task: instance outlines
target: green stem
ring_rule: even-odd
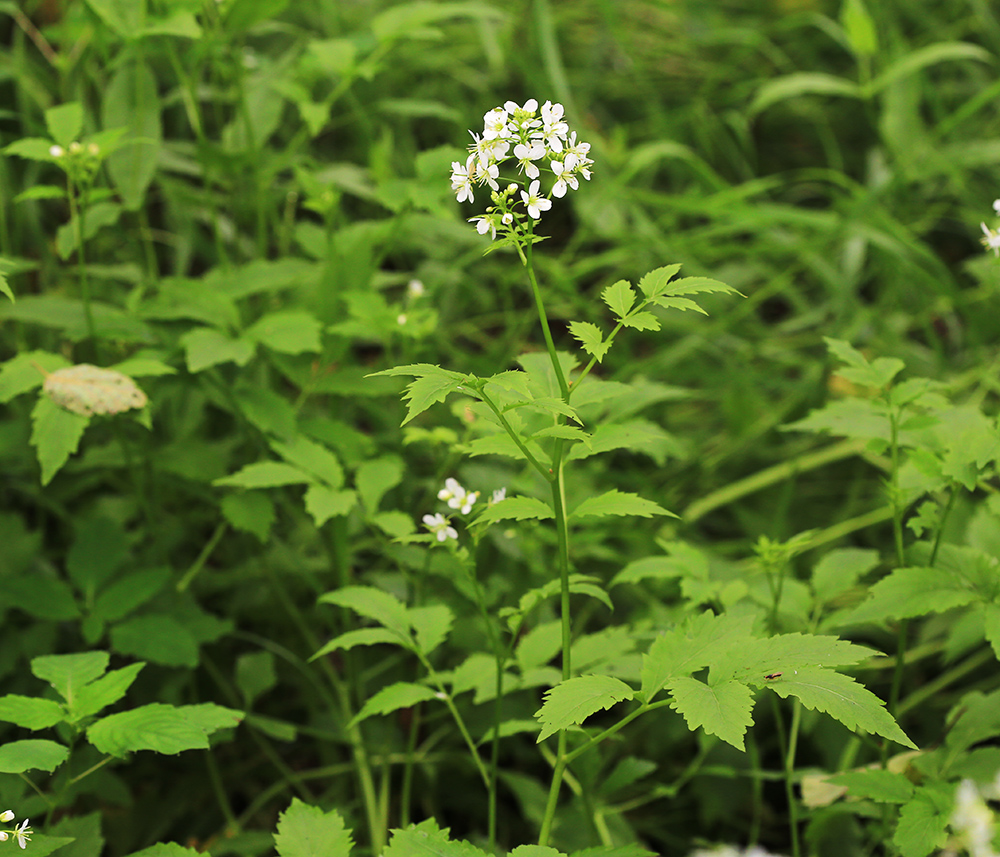
[[[789,729],[788,745],[785,757],[785,779],[786,795],[789,811],[789,823],[793,857],[800,857],[800,847],[798,825],[798,807],[794,789],[794,774],[796,750],[801,718],[801,706],[797,700],[793,700],[792,719]]]
[[[494,413],[501,425],[529,463],[548,481],[554,481],[553,476],[549,469],[539,462],[525,445],[504,415],[484,390],[480,389],[476,392],[480,397]]]

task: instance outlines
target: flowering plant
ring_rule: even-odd
[[[489,234],[495,240],[499,230],[514,240],[531,234],[533,223],[552,207],[552,197],[563,198],[569,190],[579,189],[579,177],[590,180],[593,161],[589,158],[590,144],[577,140],[577,135],[563,119],[564,109],[561,104],[546,101],[539,110],[537,100],[530,99],[522,106],[510,101],[485,113],[482,135],[470,131],[474,141],[464,164],[457,161],[452,163],[451,185],[459,202],[473,202],[475,186],[489,186],[492,203],[484,214],[471,218],[480,234]],[[516,160],[518,171],[530,181],[525,190],[519,182],[500,176],[500,165],[512,157]],[[541,192],[539,163],[547,163],[546,169],[556,178],[547,196]],[[530,221],[517,209],[522,203]],[[507,182],[504,188],[500,188],[500,180]]]
[[[25,818],[19,825],[9,829],[0,829],[0,842],[5,841],[12,837],[17,843],[21,849],[25,849],[33,831],[29,826],[29,819]],[[0,815],[0,822],[5,823],[12,821],[15,817],[15,813],[11,810],[5,810]]]

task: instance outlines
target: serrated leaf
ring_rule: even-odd
[[[725,614],[717,616],[708,611],[688,619],[683,625],[660,634],[653,642],[643,659],[641,694],[648,704],[671,678],[688,675],[709,665],[732,648],[752,639],[750,632],[754,617]]]
[[[661,296],[653,299],[653,303],[664,309],[675,309],[681,311],[694,311],[704,315],[709,315],[699,304],[690,298],[682,297]]]
[[[610,342],[605,342],[602,332],[597,326],[589,322],[573,321],[568,324],[571,335],[579,341],[585,352],[595,357],[599,364],[612,346]]]
[[[395,456],[384,456],[366,461],[356,470],[354,480],[356,489],[368,514],[373,515],[378,509],[385,494],[401,482],[404,472],[404,466],[402,460]]]
[[[941,612],[979,600],[977,596],[957,574],[936,568],[925,568],[914,567],[896,569],[869,589],[869,598],[841,620],[850,623],[858,623],[915,617],[935,612]]]
[[[52,726],[67,719],[66,713],[62,706],[52,700],[35,698],[14,694],[8,694],[0,698],[0,720],[34,731]]]
[[[234,339],[213,328],[201,327],[190,331],[181,336],[180,342],[184,348],[188,370],[193,373],[197,373],[212,366],[228,362],[234,362],[240,366],[246,365],[253,356],[255,351],[254,342],[244,339]]]
[[[667,290],[671,280],[681,269],[680,263],[652,270],[642,277],[639,283],[639,287],[648,300],[662,294]]]
[[[70,365],[63,356],[42,351],[21,352],[21,353],[0,365],[0,402],[7,403],[17,396],[39,387],[43,384],[46,372],[51,372]]]
[[[277,487],[298,484],[307,484],[313,481],[312,477],[298,468],[282,462],[270,461],[263,461],[246,465],[234,474],[214,480],[211,484],[221,487],[235,487],[255,489]]]
[[[663,508],[654,502],[640,497],[634,494],[622,492],[614,489],[597,497],[589,498],[578,505],[570,514],[570,518],[614,516],[631,516],[650,517],[654,515],[665,515],[676,519],[677,515]]]
[[[220,503],[220,509],[228,522],[237,530],[254,534],[260,542],[266,541],[276,517],[274,503],[265,493],[257,491],[241,491],[227,494]],[[310,488],[321,486],[310,486]]]
[[[929,787],[918,790],[912,799],[901,808],[893,841],[899,847],[902,857],[925,857],[944,844],[947,838],[947,829],[953,809],[953,801],[950,796],[935,794]],[[945,783],[939,784],[947,788]]]
[[[110,660],[109,654],[103,650],[70,654],[41,656],[33,658],[30,663],[32,673],[38,678],[49,683],[63,698],[71,701],[79,689],[103,675]]]
[[[115,651],[166,666],[195,668],[199,661],[199,650],[197,641],[191,631],[171,615],[155,613],[130,617],[111,628],[110,637],[112,646]]]
[[[382,689],[368,699],[348,725],[350,727],[372,716],[387,714],[402,708],[409,708],[421,702],[436,698],[436,692],[427,686],[404,682],[398,682]]]
[[[604,289],[602,293],[602,299],[616,316],[620,318],[626,316],[636,300],[636,295],[631,285],[626,280],[620,280]]]
[[[561,424],[562,425],[549,426],[531,434],[531,439],[536,440],[540,438],[559,438],[580,443],[585,447],[589,447],[590,443],[591,435],[579,428],[572,426]]]
[[[348,650],[359,645],[367,645],[386,644],[399,645],[401,641],[399,635],[385,628],[384,627],[354,629],[339,635],[319,649],[310,659],[311,661],[332,651],[341,650]]]
[[[669,455],[679,459],[685,455],[685,450],[675,438],[656,424],[646,420],[637,419],[621,423],[605,423],[597,426],[592,433],[589,446],[577,446],[570,450],[567,457],[571,460],[585,458],[608,451],[619,449],[627,449],[647,455],[659,464],[663,464]]]
[[[319,597],[319,602],[333,604],[348,608],[362,616],[372,619],[399,636],[401,642],[408,646],[412,645],[410,630],[410,623],[405,605],[394,596],[383,590],[372,587],[360,586],[347,586],[324,594]]]
[[[787,673],[799,667],[832,667],[856,664],[871,657],[875,651],[832,636],[804,634],[796,632],[759,639],[747,639],[712,660],[711,667],[711,678],[712,682],[733,679],[749,684],[763,685],[767,683],[766,675],[778,672]]]
[[[408,407],[407,414],[401,425],[405,425],[434,404],[443,401],[453,392],[460,388],[463,379],[448,378],[428,375],[412,382],[408,385],[404,394]]]
[[[60,407],[47,397],[39,397],[31,415],[32,431],[30,442],[36,449],[38,461],[41,469],[41,485],[47,485],[78,447],[83,434],[91,419]]]
[[[885,709],[883,701],[849,677],[829,670],[813,667],[802,667],[793,675],[784,674],[780,681],[768,683],[767,687],[782,697],[795,696],[806,708],[824,712],[845,725],[850,731],[859,730],[876,734],[912,749],[917,749],[915,744],[906,736],[892,717]]]
[[[682,714],[690,730],[694,731],[700,727],[707,733],[715,735],[739,750],[744,750],[744,736],[748,727],[754,723],[751,714],[754,703],[753,695],[747,686],[739,682],[728,680],[711,686],[690,677],[683,676],[669,680],[667,687],[672,697],[671,708]]]
[[[988,603],[983,606],[984,630],[986,639],[991,645],[998,660],[1000,660],[1000,604],[992,603]]]
[[[155,703],[114,714],[97,721],[87,729],[87,738],[100,752],[116,756],[143,750],[150,750],[165,754],[175,754],[191,749],[209,749],[208,736],[221,729],[236,727],[243,718],[242,712],[209,703],[179,706]]]
[[[440,831],[433,822],[429,820],[403,830],[395,830],[388,846],[383,852],[382,857],[488,857],[487,853],[464,841],[449,840],[447,831]]]
[[[274,839],[278,854],[283,857],[348,857],[353,846],[352,836],[339,813],[335,810],[324,812],[321,808],[306,804],[294,797],[289,807],[280,814]]]
[[[70,702],[69,708],[72,721],[77,723],[122,698],[146,664],[142,662],[137,662],[117,670],[113,670],[79,689]]]
[[[581,723],[588,717],[598,711],[606,709],[621,701],[633,699],[634,691],[627,684],[613,677],[604,675],[591,675],[569,678],[546,692],[542,706],[535,714],[542,727],[536,742],[540,742],[557,732]]]
[[[530,519],[543,520],[553,518],[554,514],[550,506],[538,498],[522,496],[506,498],[487,507],[476,519],[476,523],[494,523],[501,520],[525,520]]]
[[[651,313],[647,311],[640,311],[621,319],[621,323],[625,327],[638,330],[651,330],[658,331],[661,327],[659,320]]]
[[[344,481],[343,469],[337,456],[327,447],[301,434],[297,434],[287,442],[271,441],[271,448],[286,461],[315,476],[332,489],[342,488]]]
[[[5,275],[0,271],[0,292],[7,296],[12,303],[16,302],[15,296],[9,285]]]
[[[447,637],[454,621],[454,616],[451,610],[445,605],[438,604],[411,608],[407,612],[412,627],[419,651],[426,656],[431,654]]]
[[[27,739],[0,744],[0,773],[21,774],[30,770],[42,770],[51,772],[68,758],[68,748],[55,742],[42,739]]]
[[[854,586],[857,580],[877,566],[880,561],[879,553],[873,549],[850,548],[834,549],[822,557],[813,570],[811,583],[818,600],[828,601]]]

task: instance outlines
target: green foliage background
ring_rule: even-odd
[[[50,706],[0,709],[0,742],[50,737],[73,750],[71,765],[34,768],[32,790],[13,761],[0,774],[0,799],[52,836],[76,837],[79,856],[131,853],[163,840],[239,855],[269,854],[278,817],[294,799],[323,808],[339,847],[375,848],[372,832],[429,819],[483,845],[483,788],[459,734],[411,655],[427,655],[479,741],[490,731],[496,672],[460,558],[412,540],[448,475],[474,490],[537,498],[538,479],[493,450],[473,398],[452,398],[409,421],[391,366],[426,363],[487,377],[540,349],[531,297],[513,253],[491,253],[466,219],[483,207],[457,205],[446,178],[486,111],[507,100],[557,100],[592,147],[595,178],[547,215],[535,258],[559,349],[577,350],[569,322],[608,323],[603,290],[669,263],[728,284],[746,296],[702,295],[708,314],[660,313],[661,331],[621,337],[594,375],[634,384],[628,401],[589,404],[588,419],[624,426],[601,457],[582,457],[567,486],[575,505],[615,489],[642,495],[680,518],[601,518],[575,534],[577,664],[595,675],[594,728],[610,725],[611,681],[644,685],[642,652],[711,609],[766,615],[772,648],[747,682],[769,697],[748,722],[704,724],[663,709],[576,762],[553,842],[562,850],[641,846],[676,855],[713,840],[789,849],[789,808],[811,854],[929,853],[944,842],[955,782],[995,776],[1000,638],[1000,514],[996,475],[1000,265],[978,242],[1000,188],[1000,13],[967,0],[732,0],[385,2],[378,0],[30,0],[0,3],[0,278],[14,299],[0,302],[0,689]],[[535,840],[552,763],[533,718],[547,692],[543,733],[584,721],[559,708],[556,605],[541,596],[519,633],[504,706],[498,841],[505,850]],[[112,739],[41,682],[38,657],[105,650],[130,680],[100,705],[199,707],[204,735],[183,745]],[[923,757],[894,759],[889,725],[861,719],[857,735],[823,702],[786,703],[792,675],[763,663],[780,655],[796,669],[797,634],[837,635],[892,657],[839,661],[891,711]],[[530,510],[494,524],[473,547],[490,617],[551,580],[555,533]],[[88,361],[135,377],[151,402],[141,417],[80,417],[37,396],[46,372]],[[380,589],[407,605],[403,647],[386,645],[387,615],[358,609],[347,587]],[[835,773],[856,801],[813,801],[805,772]],[[675,675],[675,700],[705,684]],[[794,764],[788,767],[788,729],[801,730]]]

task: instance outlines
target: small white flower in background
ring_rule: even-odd
[[[400,326],[404,326],[407,322],[407,314],[402,313],[397,316],[396,322]]]
[[[439,542],[444,542],[447,538],[458,539],[458,533],[450,524],[449,520],[439,513],[432,515],[424,515],[422,519],[424,524],[436,537]]]
[[[506,486],[493,491],[490,499],[487,505],[493,505],[500,502],[506,498]]]
[[[450,508],[457,509],[463,514],[468,514],[480,495],[480,492],[468,492],[453,478],[448,478],[445,483],[445,487],[438,492],[438,499],[446,502]]]
[[[65,153],[64,149],[58,145],[54,145],[50,147],[49,152],[50,156],[57,158],[62,157]]]
[[[474,202],[474,185],[490,185],[493,203],[486,216],[470,218],[479,233],[495,239],[500,226],[508,233],[524,230],[511,209],[522,203],[532,219],[537,220],[552,207],[552,197],[561,198],[579,187],[579,177],[590,180],[593,161],[589,158],[590,144],[580,141],[564,119],[564,107],[548,100],[539,109],[538,100],[530,99],[521,106],[511,100],[485,113],[482,134],[469,131],[473,139],[467,163],[452,162],[451,186],[459,202]],[[501,177],[500,164],[513,154],[518,172],[526,176],[527,191],[519,183],[511,182],[503,193],[499,191],[500,182],[509,180]],[[543,194],[539,180],[544,169],[553,174],[555,181],[550,192]]]
[[[981,240],[982,244],[989,250],[993,250],[997,256],[1000,256],[1000,232],[989,228],[982,222],[981,226],[984,236]]]
[[[407,293],[409,297],[414,298],[422,297],[425,293],[425,287],[421,280],[414,278],[409,281],[407,285]]]
[[[973,781],[966,779],[961,782],[956,793],[956,804],[950,820],[951,825],[960,836],[971,857],[995,857],[992,847],[993,829],[993,815]]]
[[[998,199],[993,201],[993,207],[997,215],[1000,216],[1000,199]]]

